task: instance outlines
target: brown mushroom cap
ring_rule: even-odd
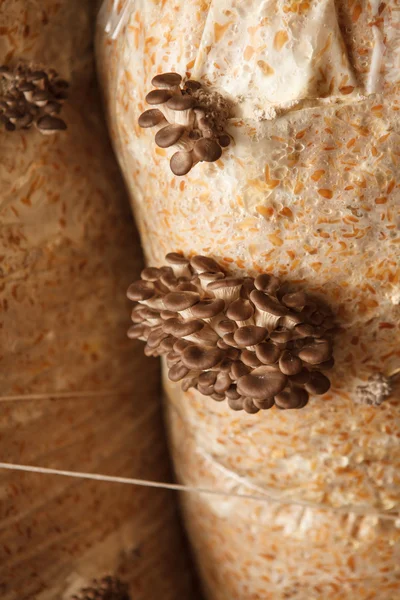
[[[285,316],[286,312],[284,308],[277,302],[267,295],[261,291],[257,290],[253,290],[250,294],[250,299],[256,307],[260,310],[279,317]]]
[[[246,365],[241,361],[238,360],[233,362],[231,368],[231,374],[234,380],[238,380],[241,377],[250,373],[251,369],[251,368]]]
[[[236,321],[244,321],[250,319],[254,313],[254,309],[251,303],[247,300],[241,299],[243,298],[238,298],[229,305],[226,315],[229,319]]]
[[[196,255],[189,261],[194,270],[198,273],[208,272],[209,273],[220,273],[221,269],[220,265],[213,259],[209,257],[200,255]]]
[[[299,358],[305,362],[313,365],[317,365],[324,362],[330,360],[332,351],[331,344],[325,339],[314,339],[311,343],[306,345],[298,354]]]
[[[330,388],[330,382],[328,378],[320,372],[317,371],[310,374],[310,380],[305,384],[305,388],[310,394],[319,395],[325,394]]]
[[[212,162],[217,161],[221,157],[222,153],[222,149],[217,142],[209,138],[201,138],[195,145],[193,151],[195,158],[200,161]]]
[[[276,346],[270,342],[265,342],[255,346],[255,350],[257,358],[264,364],[268,365],[276,363],[279,358],[281,354],[281,350]]]
[[[35,102],[40,102],[47,101],[49,98],[49,93],[45,90],[38,90],[33,94],[32,99],[32,101]]]
[[[160,269],[153,267],[148,267],[144,269],[143,269],[141,273],[141,279],[146,281],[153,282],[157,281],[161,277],[162,273]]]
[[[248,366],[254,368],[262,366],[262,364],[255,354],[255,353],[246,349],[241,352],[240,358],[243,363]]]
[[[37,126],[40,131],[47,132],[53,132],[62,131],[68,129],[64,121],[56,117],[50,115],[46,115],[42,117],[37,121]]]
[[[230,375],[226,372],[220,372],[217,376],[214,386],[215,392],[221,394],[225,393],[230,387],[232,383],[232,381],[229,376]]]
[[[175,87],[180,85],[182,81],[182,77],[178,73],[172,72],[160,74],[154,77],[151,82],[154,87],[168,89]]]
[[[254,414],[258,413],[260,409],[255,403],[252,398],[244,398],[243,403],[243,408],[246,412],[250,414]]]
[[[255,406],[262,410],[268,410],[273,407],[275,403],[273,398],[259,399],[255,398],[254,397],[253,402]]]
[[[149,109],[144,112],[139,116],[138,123],[141,128],[147,128],[155,126],[166,120],[162,112],[158,109]]]
[[[186,95],[185,96],[179,95],[173,95],[167,102],[166,106],[172,110],[179,111],[183,111],[191,109],[196,103],[193,97]]]
[[[303,367],[303,363],[298,357],[294,356],[288,351],[284,351],[280,357],[279,362],[279,367],[282,373],[289,376],[295,375],[301,372]]]
[[[224,310],[225,304],[222,299],[206,299],[199,302],[194,306],[193,305],[192,313],[195,318],[205,319],[206,318],[211,318],[216,316]]]
[[[152,284],[148,282],[140,281],[140,280],[130,285],[127,292],[127,296],[130,300],[138,302],[148,300],[154,296],[154,288]]]
[[[199,82],[195,80],[187,80],[184,85],[185,88],[187,88],[192,91],[200,89],[202,86],[203,85]]]
[[[155,136],[155,142],[159,147],[163,148],[167,148],[177,143],[180,138],[181,138],[185,131],[185,127],[178,125],[168,125],[158,131]]]
[[[301,310],[305,306],[307,302],[307,297],[304,291],[297,291],[299,292],[291,293],[287,294],[282,297],[282,301],[287,307]]]
[[[219,145],[222,147],[226,147],[230,145],[231,141],[231,140],[230,136],[226,134],[223,134],[218,137],[218,139]]]
[[[206,387],[209,386],[213,386],[217,378],[218,373],[215,371],[208,371],[201,373],[198,378],[199,384]]]
[[[236,329],[237,327],[235,323],[227,319],[223,319],[217,324],[216,329],[219,334],[223,336],[226,334],[233,333]]]
[[[287,409],[291,409],[302,408],[307,404],[309,396],[306,390],[302,388],[298,387],[292,387],[289,391],[285,391],[281,392],[275,396],[275,401],[276,405],[280,408]]]
[[[228,277],[223,279],[218,279],[212,282],[207,285],[207,290],[213,291],[226,289],[235,288],[241,286],[243,282],[243,280],[239,278]]]
[[[255,369],[249,374],[242,377],[238,380],[237,385],[238,392],[242,395],[261,400],[272,398],[284,389],[288,381],[286,376],[279,371],[271,370],[271,368],[267,366],[262,366]]]
[[[208,349],[199,347],[194,345],[185,349],[181,355],[183,364],[189,369],[200,370],[210,369],[216,366],[223,358],[223,352],[217,348]]]
[[[195,304],[200,301],[200,296],[198,293],[190,291],[184,291],[179,292],[171,292],[165,295],[164,300],[164,304],[166,309],[172,311],[181,311],[191,307]]]
[[[176,382],[181,380],[188,375],[189,371],[185,366],[178,362],[171,367],[168,372],[168,378],[172,381]]]
[[[193,151],[179,151],[172,156],[170,160],[170,167],[173,173],[178,176],[182,176],[187,174],[193,166]]]
[[[169,265],[180,266],[184,266],[189,265],[189,260],[185,258],[182,254],[180,254],[177,252],[171,252],[166,255],[166,260]]]
[[[202,321],[198,320],[186,321],[181,321],[177,319],[169,319],[163,323],[163,328],[164,332],[173,336],[179,338],[191,335],[198,332],[203,329],[204,325]]]
[[[153,90],[146,95],[145,99],[148,104],[153,105],[157,105],[165,103],[172,97],[171,93],[168,90],[164,89],[156,89],[158,90]]]
[[[18,85],[18,89],[22,92],[27,92],[34,91],[36,88],[31,82],[27,81],[21,81]]]
[[[240,348],[244,348],[250,346],[254,346],[262,342],[266,338],[268,333],[265,328],[253,325],[249,325],[238,328],[234,333],[233,336],[236,343]]]
[[[231,409],[235,411],[238,411],[243,410],[243,400],[244,400],[240,395],[239,398],[232,398],[228,397],[228,404]]]
[[[267,274],[260,274],[255,278],[254,284],[257,290],[271,294],[275,294],[277,290],[278,290],[280,286],[280,282],[278,278],[273,275]]]

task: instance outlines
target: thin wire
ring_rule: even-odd
[[[355,508],[338,508],[323,506],[314,506],[298,501],[294,501],[270,497],[266,495],[246,494],[235,492],[228,492],[215,489],[201,488],[179,484],[161,482],[134,478],[130,478],[94,473],[79,472],[66,470],[62,470],[28,465],[5,463],[0,463],[0,469],[15,471],[28,472],[49,475],[54,475],[113,483],[146,487],[176,491],[210,495],[228,497],[279,504],[280,506],[287,505],[296,505],[306,508],[316,508],[323,511],[343,513],[345,514],[354,513],[364,516],[373,516],[397,522],[399,519],[399,514],[393,514],[374,512],[368,512]]]

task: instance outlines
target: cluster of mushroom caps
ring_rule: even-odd
[[[153,127],[158,129],[155,135],[155,143],[162,148],[169,148],[176,150],[170,158],[170,167],[173,173],[178,176],[185,175],[200,161],[212,162],[216,161],[222,156],[222,149],[230,144],[231,137],[223,130],[231,110],[229,103],[219,93],[209,91],[203,87],[201,83],[193,80],[187,80],[181,88],[182,78],[179,74],[170,72],[158,75],[152,79],[152,84],[156,89],[149,92],[146,97],[146,102],[153,107],[140,115],[138,122],[140,127],[145,128]]]
[[[230,408],[253,413],[276,406],[281,409],[303,408],[307,404],[310,394],[321,395],[330,389],[330,380],[321,372],[331,369],[333,365],[331,334],[334,328],[334,321],[330,309],[301,291],[291,292],[281,287],[278,278],[264,273],[255,277],[229,277],[214,259],[206,256],[194,256],[190,261],[179,253],[171,253],[166,256],[167,265],[160,268],[147,268],[142,271],[141,279],[128,288],[128,298],[135,302],[131,317],[134,324],[129,330],[128,337],[146,341],[145,354],[149,356],[165,355],[169,379],[175,382],[181,381],[183,390],[194,388],[217,401],[227,400]]]
[[[64,80],[59,78],[57,72],[51,69],[48,71],[32,69],[24,65],[20,65],[14,69],[4,66],[0,66],[0,121],[4,124],[6,131],[14,131],[18,129],[27,129],[34,125],[43,134],[52,134],[66,129],[66,124],[59,116],[63,103],[67,99],[69,84]]]
[[[73,595],[72,600],[131,600],[128,591],[127,586],[118,579],[111,576],[106,576],[99,580],[94,580],[90,587],[83,588],[78,595]]]

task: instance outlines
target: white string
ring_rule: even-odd
[[[148,480],[107,475],[103,474],[80,472],[66,470],[62,470],[28,465],[5,463],[0,463],[0,469],[16,471],[36,473],[46,475],[54,475],[113,483],[146,487],[176,491],[219,496],[237,498],[289,506],[296,505],[306,508],[314,508],[324,511],[342,513],[346,514],[355,513],[364,516],[373,516],[389,520],[396,521],[396,526],[399,519],[399,514],[381,513],[374,511],[366,512],[355,507],[351,508],[330,507],[317,505],[311,505],[304,502],[281,499],[270,497],[266,495],[247,494],[236,492],[228,492],[220,490],[207,488],[201,488],[179,484],[160,482]]]

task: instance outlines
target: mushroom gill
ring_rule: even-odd
[[[44,135],[54,134],[67,128],[65,121],[58,116],[64,102],[68,96],[68,82],[59,78],[57,72],[52,69],[46,70],[36,70],[26,65],[21,64],[13,69],[7,66],[0,66],[0,121],[8,132],[20,129],[28,129],[33,125]]]
[[[145,100],[153,108],[144,112],[139,116],[138,123],[141,128],[158,127],[155,137],[155,142],[158,147],[171,149],[170,166],[173,173],[178,176],[186,175],[198,162],[215,162],[221,157],[223,149],[230,145],[231,139],[224,129],[232,111],[231,104],[218,93],[206,89],[200,82],[189,80],[182,84],[182,77],[176,73],[163,73],[154,77],[151,84],[156,88],[147,94]]]
[[[183,389],[195,388],[201,393],[218,401],[226,400],[233,410],[243,410],[251,414],[276,406],[280,409],[297,409],[306,406],[310,394],[321,395],[328,391],[330,383],[324,372],[333,367],[332,338],[334,323],[332,313],[325,305],[301,291],[285,291],[276,277],[264,274],[256,278],[229,276],[218,262],[208,256],[194,256],[189,260],[177,252],[166,255],[166,266],[159,268],[149,267],[143,270],[141,279],[129,287],[128,298],[135,302],[132,314],[133,325],[128,332],[129,337],[146,341],[145,353],[149,356],[166,356],[169,378],[175,382],[180,381]]]

